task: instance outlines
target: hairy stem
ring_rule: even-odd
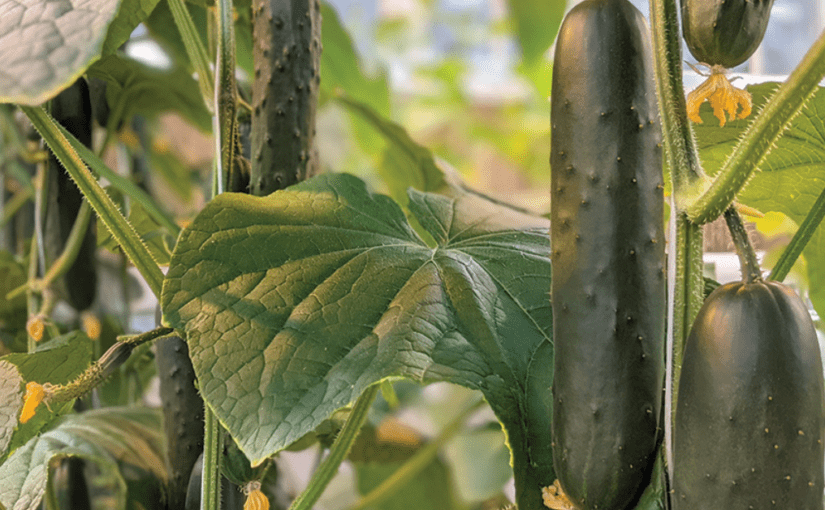
[[[329,455],[321,464],[313,475],[306,489],[290,505],[289,510],[311,510],[337,472],[341,463],[349,452],[363,424],[368,416],[368,412],[379,389],[379,385],[375,384],[367,388],[364,392],[356,401],[352,409],[350,416],[331,447]]]
[[[207,107],[212,112],[214,99],[213,76],[209,63],[209,57],[204,45],[199,36],[184,0],[169,0],[168,4],[183,41],[188,56],[198,76],[198,81],[202,96]]]

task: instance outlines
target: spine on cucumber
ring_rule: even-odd
[[[706,300],[695,321],[686,344],[679,387],[674,436],[674,492],[671,498],[674,510],[715,510],[725,508],[823,510],[823,376],[819,347],[813,323],[803,301],[789,288],[776,282],[755,281],[751,283],[730,283],[716,289]]]
[[[685,40],[692,55],[700,62],[710,65],[720,65],[726,68],[731,68],[742,63],[752,55],[763,39],[768,23],[773,0],[681,0],[682,25]]]
[[[551,159],[552,175],[551,232],[553,277],[552,290],[555,354],[553,393],[553,464],[563,490],[580,509],[623,510],[636,500],[648,480],[658,443],[663,381],[663,349],[665,298],[662,159],[651,44],[647,25],[641,13],[626,0],[586,0],[572,9],[563,22],[556,45],[551,102]]]

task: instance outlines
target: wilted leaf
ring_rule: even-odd
[[[548,221],[515,212],[468,193],[454,198],[410,191],[409,209],[438,245],[429,247],[414,233],[399,206],[386,196],[370,194],[356,177],[340,175],[323,175],[263,198],[227,193],[214,198],[179,238],[161,296],[165,323],[186,332],[202,396],[255,465],[312,430],[336,410],[352,402],[368,386],[387,377],[400,376],[424,383],[446,381],[481,390],[505,427],[514,458],[517,484],[538,494],[539,482],[552,483],[552,462],[549,454],[550,396],[548,381],[552,381],[552,319],[548,296],[550,280]],[[528,451],[528,440],[547,445]]]

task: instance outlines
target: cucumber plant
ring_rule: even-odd
[[[217,510],[222,477],[244,483],[251,507],[278,501],[263,473],[283,449],[303,449],[320,435],[325,420],[335,412],[347,418],[306,489],[291,502],[293,510],[308,510],[317,502],[347,456],[365,420],[395,413],[383,402],[372,405],[380,387],[387,400],[409,405],[410,397],[391,398],[403,378],[422,384],[445,381],[481,391],[496,418],[506,478],[513,475],[516,503],[521,510],[564,504],[564,508],[662,509],[678,505],[676,497],[696,498],[682,452],[674,461],[669,435],[674,404],[680,410],[678,367],[686,332],[702,305],[701,225],[727,210],[734,198],[757,208],[781,211],[803,225],[785,260],[791,265],[806,245],[815,305],[822,309],[822,243],[813,233],[825,210],[807,194],[789,195],[782,184],[819,191],[819,178],[781,165],[805,156],[807,168],[817,168],[824,99],[817,86],[825,73],[825,38],[818,40],[800,66],[774,93],[753,88],[757,114],[740,133],[741,123],[699,128],[700,153],[683,93],[677,6],[673,0],[651,0],[652,49],[646,48],[647,30],[625,0],[589,0],[573,11],[556,47],[562,53],[581,44],[573,59],[556,58],[553,91],[552,221],[477,193],[391,118],[387,80],[362,73],[351,40],[329,7],[321,30],[315,1],[213,3],[159,0],[151,17],[146,2],[99,0],[88,10],[49,10],[24,17],[26,6],[0,1],[0,35],[46,20],[33,34],[67,25],[89,29],[54,56],[50,44],[6,35],[0,38],[0,55],[17,55],[9,41],[32,51],[26,65],[66,67],[17,79],[15,73],[0,73],[0,101],[17,105],[1,107],[3,175],[19,183],[21,202],[43,191],[14,162],[43,160],[43,154],[20,143],[19,119],[28,118],[162,305],[164,326],[145,334],[118,338],[104,356],[92,356],[92,345],[55,314],[42,324],[53,340],[41,348],[33,342],[0,359],[0,452],[0,505],[31,510],[53,494],[48,467],[57,458],[75,455],[108,476],[94,478],[93,507],[107,497],[124,507],[147,504],[135,498],[142,480],[153,486],[186,477],[164,466],[161,413],[136,406],[72,412],[71,400],[82,397],[140,350],[134,346],[174,333],[185,340],[199,392],[204,401],[204,459],[192,470],[186,504]],[[83,74],[105,80],[110,113],[105,144],[132,143],[126,120],[135,111],[151,116],[162,107],[172,107],[205,130],[215,113],[216,157],[213,190],[252,191],[217,195],[182,229],[164,209],[162,195],[141,190],[111,169],[39,106]],[[366,450],[348,457],[358,482],[329,506],[455,508],[455,453],[440,455],[474,407],[450,420],[431,442],[416,436],[408,446],[414,453],[400,465],[382,464]],[[369,183],[350,175],[331,173],[291,184],[316,170],[314,115],[327,107],[355,130],[383,174]],[[20,250],[8,259],[9,274],[29,276],[0,296],[1,314],[48,315],[49,284],[37,264],[37,250]],[[138,219],[127,220],[99,185],[102,175],[172,235],[174,251],[165,274],[143,242],[152,233]],[[171,73],[154,74],[116,51],[141,16],[173,56]],[[525,35],[549,22],[530,1],[509,0],[526,55],[542,55],[551,41]],[[764,415],[768,430],[782,432],[782,444],[803,444],[782,426],[817,427],[814,403],[806,401],[783,417]],[[663,294],[662,157],[668,162],[672,194],[668,300]],[[815,484],[807,496],[821,490],[814,465],[821,452],[814,451],[786,475]],[[468,479],[485,479],[487,441],[470,455]],[[713,395],[691,384],[691,362],[681,386],[685,402]],[[802,495],[766,484],[751,491],[758,499]],[[239,153],[248,112],[252,140],[247,162]],[[473,506],[501,504],[502,494],[474,500]],[[721,479],[727,467],[716,457],[707,463]],[[457,443],[472,444],[477,428],[466,428]],[[661,332],[666,313],[670,330],[668,347],[663,349]],[[727,161],[720,140],[738,140]],[[660,401],[665,353],[665,382],[673,391]],[[454,79],[445,90],[460,98],[462,89]],[[753,195],[753,187],[770,189],[770,199]],[[1,341],[10,337],[26,333],[17,325]],[[9,59],[8,68],[21,69],[20,59]],[[679,449],[690,432],[676,434]],[[374,190],[385,184],[393,199]],[[494,140],[511,150],[525,146]],[[177,393],[163,391],[173,405]],[[222,471],[223,450],[231,453]],[[806,151],[792,144],[804,138]]]
[[[553,274],[552,295],[555,354],[553,389],[553,462],[563,491],[578,507],[590,509],[621,509],[637,498],[649,479],[660,435],[659,421],[664,380],[664,334],[665,286],[661,133],[656,102],[652,50],[647,25],[641,13],[626,0],[587,0],[574,7],[563,21],[555,51],[551,111],[551,156],[552,178],[551,235]]]

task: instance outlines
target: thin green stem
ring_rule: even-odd
[[[479,400],[461,412],[448,423],[437,437],[420,449],[389,477],[358,501],[350,510],[362,510],[368,507],[379,505],[409,483],[412,479],[424,470],[436,457],[441,448],[461,431],[467,418],[483,404],[484,400]]]
[[[775,281],[783,281],[808,243],[825,216],[825,189],[823,189],[813,206],[779,259],[769,275],[768,280]]]
[[[732,153],[726,161],[708,189],[686,207],[687,215],[693,222],[702,224],[711,221],[720,215],[731,203],[736,195],[754,172],[764,161],[771,149],[816,90],[819,83],[825,76],[825,30],[823,32],[788,78],[770,98],[764,108],[749,125]]]
[[[88,228],[91,216],[91,208],[88,201],[83,201],[69,235],[64,246],[63,251],[40,280],[35,282],[35,291],[41,292],[58,278],[67,272],[76,259],[81,248]]]
[[[19,210],[32,198],[34,193],[32,187],[25,187],[17,190],[14,194],[4,205],[2,212],[2,218],[0,218],[0,227],[4,227]]]
[[[204,440],[203,463],[201,490],[201,510],[220,510],[221,482],[222,440],[222,428],[218,419],[209,407],[205,403],[204,424],[205,429]]]
[[[340,465],[348,453],[358,435],[363,424],[366,420],[368,413],[373,401],[379,390],[379,385],[375,384],[365,390],[355,403],[347,421],[332,445],[329,455],[321,464],[313,475],[306,489],[290,505],[289,510],[311,510],[337,472]]]
[[[735,249],[740,260],[743,283],[752,283],[762,280],[761,271],[755,251],[751,243],[743,222],[741,217],[734,207],[730,207],[724,211],[724,217],[731,235]]]
[[[48,113],[40,107],[21,106],[21,108],[75,182],[89,203],[146,281],[155,296],[159,297],[162,285],[163,275],[147,248],[132,226],[99,184]]]
[[[671,174],[674,190],[681,190],[704,177],[692,128],[687,117],[682,72],[681,40],[679,34],[677,7],[675,0],[650,0],[650,16],[655,58],[657,94],[659,99],[660,117],[662,121],[664,151]]]
[[[217,132],[215,138],[217,146],[216,151],[219,156],[217,160],[217,174],[218,194],[229,189],[229,177],[234,163],[237,133],[237,88],[235,74],[236,60],[233,9],[231,0],[219,0],[217,21],[218,33],[217,61],[216,66],[217,70],[215,88],[215,110],[217,114]]]
[[[198,76],[198,82],[204,100],[209,110],[212,111],[214,94],[213,77],[209,64],[208,54],[187,8],[184,0],[169,0],[168,4],[183,41],[188,56]]]

